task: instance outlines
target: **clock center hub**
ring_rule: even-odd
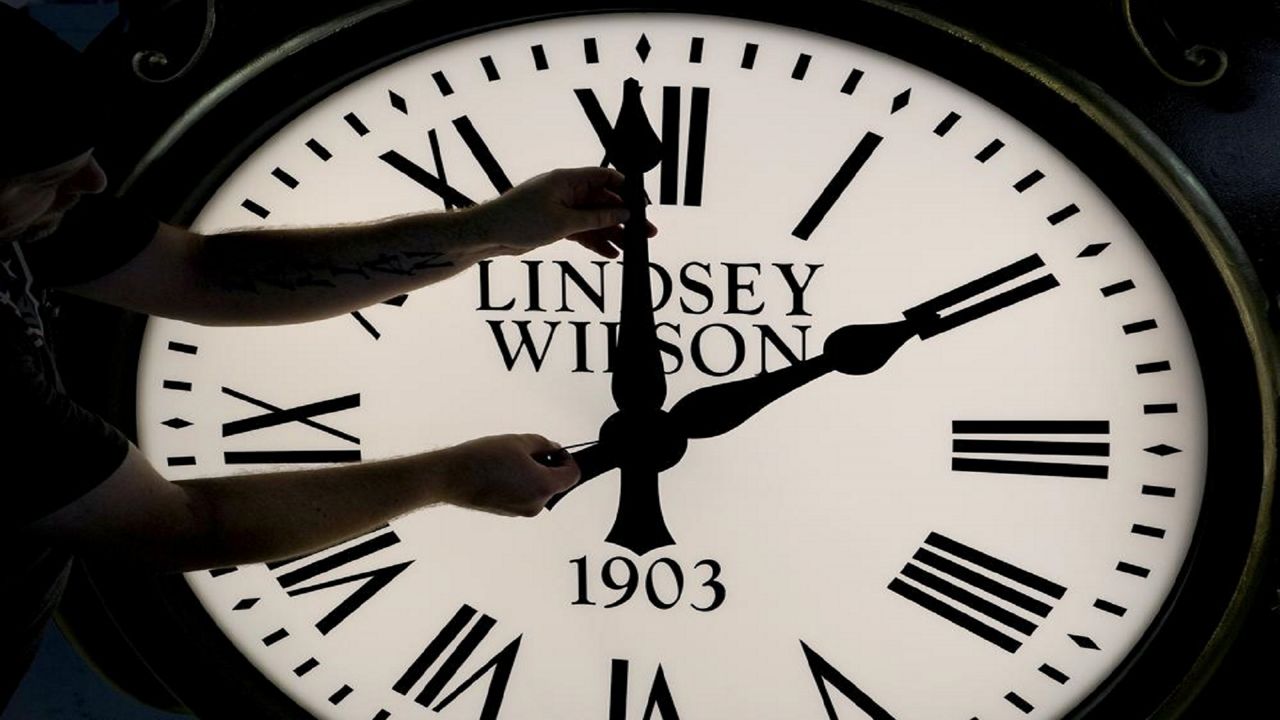
[[[687,439],[678,433],[668,413],[660,409],[619,411],[606,420],[600,430],[600,443],[616,453],[619,467],[645,469],[657,472],[662,472],[676,465],[683,457],[687,449]]]

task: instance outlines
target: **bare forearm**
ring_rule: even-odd
[[[474,209],[395,218],[367,224],[288,230],[252,230],[207,236],[200,240],[197,279],[217,301],[208,303],[205,324],[284,324],[328,318],[363,308],[451,276],[493,253],[493,247],[485,242],[480,213]]]
[[[198,532],[181,552],[160,563],[162,570],[188,570],[262,562],[313,551],[361,534],[410,511],[444,501],[448,469],[446,450],[421,456],[321,469],[187,480],[174,483],[186,493],[197,519]]]
[[[418,508],[443,503],[505,515],[537,516],[549,498],[576,483],[579,469],[571,462],[550,467],[535,460],[558,447],[539,435],[504,435],[481,438],[440,450],[393,459],[305,470],[171,481],[164,479],[137,448],[131,446],[122,464],[98,486],[70,504],[28,525],[24,531],[76,554],[131,569],[149,572],[187,571],[280,559],[318,550],[363,533]]]

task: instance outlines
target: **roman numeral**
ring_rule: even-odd
[[[865,713],[865,717],[875,720],[894,720],[893,716],[840,672],[824,658],[802,641],[801,645],[808,665],[820,693],[829,720],[840,720],[828,689],[828,685],[833,687]]]
[[[702,202],[708,128],[710,89],[701,87],[691,88],[687,139],[682,142],[681,130],[683,89],[667,85],[663,90],[661,127],[659,131],[662,149],[659,202],[665,205],[701,206]],[[602,146],[607,149],[613,126],[592,89],[576,89],[575,93]],[[684,195],[682,202],[679,196],[681,150],[685,158],[683,183]],[[600,166],[607,166],[610,162],[607,153]]]
[[[868,131],[856,145],[853,150],[793,231],[793,236],[807,241],[818,226],[843,194],[883,140],[882,136]]]
[[[471,657],[496,624],[494,619],[464,604],[436,635],[393,686],[393,690],[402,695],[409,695],[420,680],[427,676],[427,682],[415,697],[415,702],[436,712],[440,712],[485,675],[492,674],[479,720],[495,720],[498,716],[518,653],[522,636],[518,636],[497,653],[437,704],[432,705]],[[445,658],[445,651],[453,648]]]
[[[447,181],[437,132],[433,129],[428,132],[428,140],[431,145],[435,174],[428,171],[394,150],[383,153],[380,159],[440,198],[447,208],[470,207],[476,205],[475,201],[451,185]],[[461,116],[453,121],[454,127],[475,160],[480,166],[490,183],[499,194],[512,188],[511,182],[468,116]]]
[[[904,312],[904,316],[919,327],[918,336],[924,340],[953,329],[1049,290],[1060,284],[1052,274],[1044,275],[960,308],[956,307],[1042,268],[1046,263],[1036,254],[1022,259],[954,289]],[[951,310],[949,314],[941,316],[943,310]]]
[[[269,412],[222,424],[222,434],[224,438],[296,423],[340,439],[351,445],[360,445],[359,438],[314,420],[314,417],[360,407],[359,393],[289,408],[282,408],[228,387],[223,387],[221,392]],[[357,462],[361,460],[361,451],[357,449],[328,449],[324,450],[275,450],[229,451],[223,453],[226,464]]]
[[[1000,421],[953,421],[952,471],[1103,479],[1108,478],[1108,465],[1079,462],[1047,461],[1041,458],[1050,456],[1067,457],[1109,457],[1110,443],[1080,441],[1079,435],[1101,436],[1089,440],[1106,440],[1109,433],[1109,421],[1086,421],[1004,420]],[[967,435],[986,435],[986,438],[971,438]],[[972,455],[997,456],[993,457],[970,457]]]
[[[408,561],[334,577],[338,573],[362,560],[375,556],[401,543],[399,537],[384,524],[371,533],[331,549],[268,564],[267,568],[273,572],[285,569],[274,576],[280,586],[291,597],[348,586],[349,594],[314,625],[322,634],[328,634],[395,580],[413,561]]]
[[[935,532],[929,535],[922,546],[887,588],[940,617],[1011,653],[1020,648],[1023,642],[1013,635],[1029,637],[1039,625],[1027,615],[1045,619],[1053,608],[1049,601],[1063,598],[1066,588],[1042,577]]]
[[[380,157],[383,161],[440,198],[447,210],[474,206],[476,202],[448,183],[438,131],[433,128],[428,130],[428,140],[431,151],[434,174],[394,150],[383,153]],[[464,115],[454,120],[452,124],[473,158],[485,174],[493,188],[500,194],[512,188],[512,183],[470,118]],[[358,310],[350,314],[375,341],[381,338],[381,332]],[[406,296],[402,295],[382,303],[398,307],[403,306]],[[423,267],[442,267],[448,264],[436,265],[429,258]]]
[[[680,717],[662,667],[659,663],[646,703],[642,720],[653,720],[655,715],[663,720],[679,720]],[[610,701],[609,720],[627,720],[629,661],[620,659],[613,659],[611,667]]]

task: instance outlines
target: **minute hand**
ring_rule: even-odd
[[[659,411],[666,399],[666,383],[656,337],[656,326],[652,301],[645,206],[644,175],[661,161],[661,143],[649,122],[640,98],[641,88],[637,80],[629,79],[624,84],[624,98],[617,122],[610,136],[608,152],[615,165],[625,176],[623,197],[631,216],[624,229],[622,300],[617,351],[618,359],[612,379],[612,393],[619,410]]]
[[[669,414],[681,433],[690,439],[714,437],[734,429],[772,402],[833,370],[850,375],[869,374],[881,368],[912,336],[926,340],[1056,287],[1059,283],[1052,274],[1040,276],[944,315],[945,311],[1035,271],[1045,265],[1039,255],[1031,255],[905,311],[903,320],[893,323],[869,325],[849,325],[832,332],[824,343],[822,354],[780,370],[746,379],[706,387],[690,393],[675,404]]]

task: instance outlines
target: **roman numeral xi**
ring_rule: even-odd
[[[439,133],[436,128],[430,128],[426,138],[431,153],[433,173],[396,150],[389,150],[378,156],[382,161],[442,200],[446,209],[473,207],[477,202],[449,183]],[[455,131],[496,192],[500,194],[512,188],[512,182],[469,116],[463,115],[451,121]],[[360,310],[351,315],[375,341],[381,339],[381,332]],[[443,267],[450,264],[438,262],[438,258],[429,254],[417,259],[416,270]],[[403,307],[407,296],[402,294],[381,304],[397,307]]]

